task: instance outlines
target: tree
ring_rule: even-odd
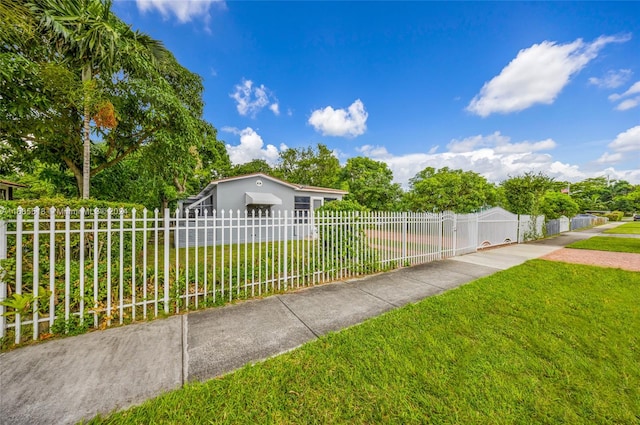
[[[269,175],[274,175],[274,171],[272,167],[264,160],[260,159],[255,159],[247,163],[234,165],[231,169],[229,173],[230,176],[237,176],[250,174],[257,173],[263,173]]]
[[[556,191],[547,191],[540,200],[540,213],[544,214],[547,220],[557,219],[562,216],[568,217],[572,217],[579,212],[579,205],[567,194]]]
[[[364,157],[349,158],[341,171],[340,179],[345,185],[349,193],[345,199],[354,200],[372,210],[380,211],[397,209],[402,193],[400,185],[392,182],[393,178],[392,172],[385,163],[377,161]]]
[[[500,183],[504,198],[504,208],[516,214],[535,215],[540,214],[540,203],[543,195],[553,187],[553,179],[541,173],[536,174],[532,173],[525,173],[523,176],[512,177]]]
[[[83,198],[89,198],[91,139],[91,133],[108,131],[117,125],[117,112],[110,101],[105,98],[100,82],[108,81],[118,75],[127,75],[133,72],[146,73],[156,61],[166,53],[160,42],[133,30],[111,12],[111,0],[36,0],[25,4],[25,8],[19,9],[10,4],[10,9],[16,13],[27,11],[32,22],[37,23],[34,38],[40,42],[35,45],[2,43],[6,46],[11,46],[11,53],[20,55],[39,68],[54,65],[59,67],[66,66],[78,79],[69,79],[70,85],[61,91],[67,98],[63,108],[58,109],[59,114],[72,121],[80,119],[80,127],[70,126],[68,136],[76,135],[75,131],[80,130],[82,147],[81,151],[82,163],[80,168],[70,155],[64,155],[65,164],[74,172]],[[74,153],[75,143],[66,139],[68,154]],[[36,77],[39,72],[32,72]],[[27,86],[27,91],[34,88]]]
[[[332,188],[339,188],[339,183],[340,165],[338,160],[330,150],[324,144],[318,144],[316,149],[312,148],[290,148],[280,153],[280,161],[275,171],[279,177],[289,182],[298,184]]]
[[[472,171],[452,170],[447,167],[437,170],[431,167],[426,167],[410,180],[410,189],[405,198],[405,202],[409,209],[416,211],[437,212],[448,210],[458,213],[468,213],[476,211],[495,202],[497,194],[495,186],[487,181],[484,177]]]
[[[226,150],[216,139],[215,128],[202,120],[202,78],[184,68],[157,42],[145,35],[131,30],[109,10],[110,3],[97,0],[76,0],[68,2],[40,0],[32,3],[31,15],[46,21],[37,36],[41,42],[22,45],[3,42],[2,46],[8,48],[0,56],[0,96],[14,99],[8,106],[0,105],[0,138],[3,142],[3,151],[11,152],[14,159],[3,167],[24,168],[34,157],[47,164],[64,164],[75,176],[79,194],[86,196],[86,179],[117,165],[138,150],[144,150],[146,165],[156,168],[151,174],[156,181],[175,186],[175,195],[200,187],[206,181],[226,173],[229,166]],[[89,116],[94,138],[91,148],[92,161],[90,171],[86,172],[86,123]],[[98,33],[106,28],[114,31],[100,50],[94,44],[104,41]],[[119,54],[111,61],[114,48]]]

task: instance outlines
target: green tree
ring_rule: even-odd
[[[607,209],[605,202],[605,196],[607,192],[608,181],[606,177],[597,177],[595,178],[589,178],[579,182],[575,183],[570,186],[570,196],[577,202],[580,207],[581,211],[592,210],[602,210]]]
[[[562,216],[572,217],[579,212],[579,206],[569,195],[556,191],[547,191],[540,200],[540,213],[544,214],[547,220],[557,219]]]
[[[275,170],[278,177],[290,182],[299,184],[331,188],[339,188],[340,165],[338,160],[334,155],[332,151],[322,144],[318,144],[316,149],[311,147],[305,148],[290,148],[282,152],[281,151],[279,163]]]
[[[487,181],[484,177],[474,172],[459,170],[452,170],[447,167],[437,170],[431,167],[427,167],[410,180],[410,189],[405,196],[405,202],[409,209],[416,211],[435,212],[448,210],[458,213],[468,213],[476,211],[495,202],[497,195],[495,186]]]
[[[257,173],[262,173],[274,176],[274,171],[272,167],[264,160],[260,159],[255,159],[251,161],[243,164],[237,164],[232,167],[229,173],[230,176],[237,176],[250,174]]]
[[[536,174],[532,173],[525,173],[523,176],[512,177],[500,183],[504,198],[504,208],[516,214],[535,215],[540,214],[540,206],[541,200],[544,194],[553,187],[553,179],[541,173]]]
[[[82,140],[83,146],[82,179],[80,183],[82,198],[88,199],[90,186],[91,126],[92,120],[96,126],[103,129],[114,128],[117,124],[113,105],[103,99],[96,79],[100,74],[115,75],[120,72],[128,72],[140,66],[144,60],[151,64],[165,52],[160,42],[140,33],[134,32],[112,12],[110,0],[37,0],[27,4],[40,23],[39,28],[61,56],[64,62],[69,64],[72,69],[79,69],[82,83]],[[76,175],[80,171],[73,170]]]
[[[393,183],[393,173],[385,163],[364,157],[349,158],[341,171],[340,179],[344,184],[349,192],[345,199],[354,200],[372,210],[383,211],[395,210],[399,208],[399,203],[402,193],[400,185]]]
[[[175,194],[163,199],[173,199],[181,193],[197,189],[210,179],[226,173],[229,166],[226,150],[216,139],[215,128],[202,120],[202,79],[184,68],[157,42],[145,35],[131,30],[110,11],[110,3],[93,0],[64,2],[51,0],[31,1],[30,15],[43,21],[34,38],[41,42],[20,44],[2,40],[3,51],[0,55],[0,95],[13,101],[0,104],[0,148],[12,160],[2,164],[3,170],[25,171],[34,158],[48,164],[64,164],[75,176],[79,195],[86,195],[84,181],[118,164],[138,150],[143,150],[145,162],[138,163],[152,168],[149,173],[161,187],[175,186]],[[94,137],[90,173],[85,172],[86,123],[89,116]],[[100,31],[114,30],[103,39]],[[106,43],[101,48],[95,47],[100,42]]]

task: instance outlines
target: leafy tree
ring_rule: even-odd
[[[540,206],[541,200],[544,194],[553,187],[553,179],[541,173],[536,174],[532,173],[525,173],[524,175],[510,178],[501,183],[501,188],[503,192],[505,209],[517,214],[536,215],[540,214]]]
[[[484,177],[474,172],[459,170],[452,170],[447,167],[437,170],[431,167],[427,167],[410,180],[410,189],[405,198],[406,205],[412,210],[429,212],[449,210],[458,213],[468,213],[479,210],[483,207],[494,203],[497,195],[495,186],[487,181]]]
[[[323,205],[319,208],[315,210],[316,213],[329,212],[350,212],[348,211],[366,212],[370,210],[367,207],[359,203],[355,200],[343,199],[344,200],[339,200],[328,202]]]
[[[276,169],[277,175],[283,179],[292,183],[331,188],[339,188],[340,165],[338,159],[334,156],[332,151],[322,144],[318,144],[316,149],[312,148],[290,148],[280,153],[280,161]]]
[[[567,194],[555,191],[547,191],[542,197],[540,201],[540,212],[545,215],[546,219],[550,220],[559,218],[560,216],[572,217],[579,212],[579,205]]]
[[[272,167],[264,160],[260,159],[255,159],[247,163],[234,165],[229,172],[229,176],[237,176],[250,174],[257,173],[262,173],[274,176],[274,171]]]
[[[380,211],[397,209],[402,193],[400,185],[392,182],[393,178],[392,172],[385,163],[377,161],[364,157],[349,158],[341,171],[340,178],[349,192],[345,199],[354,200],[372,210],[376,210]]]
[[[212,178],[226,174],[230,166],[226,150],[216,138],[216,130],[202,119],[202,79],[178,64],[174,57],[156,41],[143,34],[133,31],[110,11],[110,2],[97,0],[39,0],[28,3],[29,9],[14,0],[9,0],[7,8],[11,13],[1,18],[3,24],[17,21],[15,17],[26,14],[25,25],[11,27],[30,42],[20,42],[20,37],[1,37],[0,68],[0,96],[13,101],[0,103],[0,151],[3,159],[0,163],[1,173],[29,172],[35,159],[56,166],[62,164],[75,175],[79,194],[87,196],[85,180],[118,165],[129,156],[141,150],[145,153],[134,162],[148,170],[140,170],[139,175],[148,175],[157,183],[155,193],[167,192],[164,201],[173,199],[188,191],[197,191]],[[94,137],[91,143],[92,169],[86,174],[87,117]],[[95,196],[109,196],[107,191]]]
[[[575,183],[570,186],[570,196],[579,204],[581,211],[590,210],[603,210],[607,209],[605,202],[605,195],[607,191],[608,182],[606,177],[599,177],[595,178],[589,178],[579,182]]]
[[[39,23],[38,29],[48,40],[55,52],[70,69],[79,71],[82,85],[82,101],[80,107],[82,118],[82,179],[79,183],[84,200],[89,197],[91,142],[91,123],[100,130],[113,129],[118,125],[113,104],[103,97],[97,79],[103,74],[110,78],[122,72],[127,73],[149,65],[157,60],[166,52],[160,42],[140,33],[134,32],[111,11],[111,0],[36,0],[27,4]],[[75,170],[75,164],[68,163],[75,175],[80,176],[80,170]]]

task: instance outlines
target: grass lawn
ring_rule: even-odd
[[[640,234],[640,222],[629,222],[631,223],[626,223],[617,227],[603,231],[603,233],[624,234]]]
[[[583,249],[619,252],[640,253],[640,239],[634,238],[612,237],[595,236],[595,237],[572,243],[566,247],[570,248]]]
[[[455,290],[388,313],[341,332],[330,334],[293,351],[207,382],[192,384],[106,418],[96,418],[90,423],[242,423],[251,424],[274,423],[357,423],[477,423],[490,424],[525,423],[637,423],[640,419],[640,274],[620,270],[533,260],[522,265],[476,281]]]

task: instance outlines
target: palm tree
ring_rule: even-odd
[[[113,75],[119,72],[135,72],[149,66],[155,66],[166,52],[161,43],[144,34],[132,30],[111,11],[112,0],[35,0],[28,3],[29,8],[39,22],[39,31],[54,47],[59,53],[64,61],[79,70],[83,87],[83,100],[82,105],[83,125],[82,129],[83,153],[82,175],[80,180],[75,171],[82,198],[89,199],[91,167],[90,163],[91,147],[91,114],[99,94],[96,90],[95,79],[101,74]]]

